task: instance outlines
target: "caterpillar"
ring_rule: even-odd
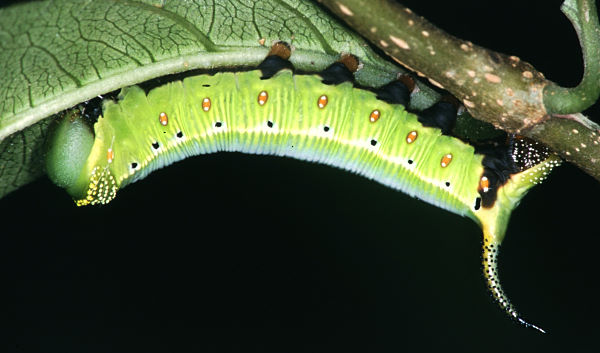
[[[119,189],[145,177],[153,171],[190,156],[224,151],[283,156],[326,164],[354,172],[454,213],[473,219],[483,230],[482,263],[487,286],[495,300],[509,317],[528,327],[545,331],[523,319],[503,291],[499,280],[497,259],[511,213],[530,188],[544,180],[552,168],[560,164],[560,160],[545,147],[521,137],[512,137],[508,143],[489,148],[475,147],[451,135],[452,126],[459,107],[450,99],[444,99],[422,112],[410,112],[405,109],[415,82],[405,76],[380,88],[371,90],[353,85],[353,73],[359,69],[358,58],[348,54],[319,74],[296,73],[288,60],[291,52],[287,44],[278,41],[256,70],[195,75],[170,82],[146,91],[138,86],[122,88],[117,101],[106,98],[92,132],[82,118],[63,118],[50,140],[46,161],[49,178],[68,191],[78,206],[105,204],[113,199]]]

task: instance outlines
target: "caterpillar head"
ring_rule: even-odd
[[[49,135],[47,143],[46,168],[48,176],[54,183],[63,188],[72,196],[78,206],[90,204],[106,203],[115,197],[117,188],[115,180],[109,169],[105,166],[96,166],[92,168],[87,168],[93,154],[92,149],[95,142],[95,135],[92,129],[83,117],[80,109],[76,108],[70,111],[63,117],[59,119]],[[91,169],[91,173],[86,172]]]
[[[63,117],[59,118],[51,130],[47,141],[46,164],[46,170],[49,178],[57,185],[66,189],[71,193],[72,188],[77,188],[78,180],[92,148],[94,141],[94,134],[91,127],[82,119],[80,108],[76,108],[67,112]]]

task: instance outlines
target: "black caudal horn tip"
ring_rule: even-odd
[[[266,58],[258,65],[258,69],[263,73],[261,79],[269,79],[278,72],[284,69],[288,69],[293,70],[294,68],[292,64],[289,60],[291,53],[291,47],[285,42],[280,41],[274,43],[271,48]]]

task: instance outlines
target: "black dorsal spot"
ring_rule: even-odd
[[[158,142],[154,142],[153,144],[152,142],[152,146],[154,149],[158,149],[160,146]]]
[[[480,197],[477,197],[475,201],[474,209],[477,210],[479,210],[481,206],[481,201],[482,201]]]
[[[261,79],[268,79],[274,76],[279,71],[284,69],[288,69],[293,70],[293,65],[288,60],[282,59],[280,56],[272,55],[265,58],[258,66],[258,68],[262,73]]]
[[[399,80],[395,80],[383,86],[376,91],[377,95],[377,99],[379,99],[391,104],[400,104],[406,106],[409,104],[411,90],[405,82]]]
[[[176,135],[177,138],[181,138],[183,137],[183,133],[182,131],[178,131]]]
[[[217,122],[213,125],[217,128],[223,127],[222,126],[222,122]]]
[[[372,146],[376,146],[377,144],[377,140],[373,139],[370,141],[370,143]]]
[[[267,120],[267,125],[269,128],[273,128],[274,124],[273,122],[269,120],[268,122]]]
[[[446,187],[450,187],[450,182],[446,181],[448,182],[445,182]]]
[[[294,70],[294,67],[288,59],[291,53],[291,50],[288,44],[284,42],[276,42],[272,47],[269,53],[265,59],[258,65],[258,68],[262,73],[261,79],[269,79],[274,75],[281,70],[286,69]]]
[[[407,162],[409,163],[407,164],[412,164],[415,162],[411,159],[410,158]]]
[[[326,126],[323,127],[323,129],[326,133],[327,132],[330,130],[330,127],[326,125]]]
[[[319,74],[322,78],[322,83],[330,85],[335,85],[340,84],[344,82],[353,82],[354,78],[353,74],[342,62],[336,62],[332,64]]]
[[[138,165],[138,163],[134,162],[131,163],[131,168],[134,169],[136,169]]]
[[[432,106],[424,110],[418,114],[418,121],[421,122],[424,126],[433,127],[441,129],[443,134],[448,135],[450,134],[456,122],[458,105],[456,100],[448,96],[443,98]]]

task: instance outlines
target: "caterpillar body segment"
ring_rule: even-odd
[[[330,165],[354,172],[457,214],[469,217],[482,226],[484,275],[493,297],[510,317],[525,325],[541,330],[525,321],[517,312],[502,290],[498,276],[497,255],[512,211],[531,187],[544,179],[551,169],[561,161],[541,146],[521,139],[500,150],[501,157],[477,153],[474,147],[448,134],[451,129],[454,110],[445,102],[421,115],[409,112],[397,101],[404,101],[410,89],[399,89],[393,85],[376,92],[354,87],[348,76],[351,71],[342,63],[336,63],[334,70],[326,70],[327,85],[319,75],[297,74],[286,68],[279,70],[264,69],[245,72],[220,72],[213,75],[199,75],[168,83],[147,92],[136,86],[123,89],[117,102],[106,100],[102,115],[94,126],[95,136],[91,150],[77,178],[64,185],[79,205],[105,204],[115,197],[118,189],[145,177],[154,170],[190,156],[224,151],[283,156]],[[335,77],[340,70],[346,70],[341,79]]]

